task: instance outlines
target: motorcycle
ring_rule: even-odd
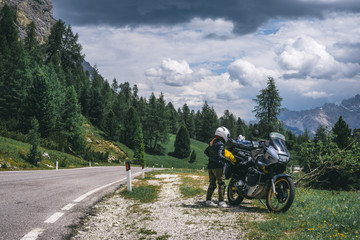
[[[286,166],[290,160],[290,155],[285,143],[285,137],[279,133],[273,132],[269,134],[270,140],[251,141],[251,145],[247,146],[232,140],[227,149],[233,154],[237,160],[235,165],[227,164],[225,168],[225,175],[226,179],[230,179],[228,186],[227,193],[228,200],[231,205],[238,205],[242,202],[244,198],[251,199],[266,199],[266,205],[269,211],[276,213],[286,212],[292,204],[295,196],[295,186],[291,176],[286,173]]]

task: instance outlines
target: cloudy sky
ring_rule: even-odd
[[[254,99],[261,89],[265,88],[268,76],[273,76],[283,99],[282,106],[292,110],[304,110],[321,106],[327,102],[339,104],[342,100],[360,94],[360,0],[354,0],[184,0],[53,0],[55,19],[61,19],[72,26],[73,31],[77,32],[87,61],[98,68],[100,73],[111,83],[114,78],[119,82],[128,82],[139,87],[139,95],[147,97],[153,92],[157,95],[163,92],[167,101],[171,101],[176,107],[180,107],[185,103],[192,109],[196,110],[202,107],[205,100],[221,115],[226,108],[246,121],[253,120]]]

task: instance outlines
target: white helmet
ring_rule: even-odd
[[[225,127],[220,127],[216,129],[215,135],[220,137],[224,139],[226,143],[228,140],[229,137],[230,139],[230,134],[229,130]]]

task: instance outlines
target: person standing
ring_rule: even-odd
[[[206,203],[205,201],[206,206],[210,206],[213,207],[217,206],[211,199],[214,192],[218,184],[218,201],[219,199],[218,207],[228,207],[224,200],[225,190],[226,186],[225,182],[224,167],[225,163],[229,163],[229,160],[225,156],[225,144],[228,140],[230,138],[230,134],[229,130],[225,127],[220,127],[216,129],[214,138],[209,144],[209,145],[204,152],[208,156],[209,160],[208,164],[209,184],[206,197]]]

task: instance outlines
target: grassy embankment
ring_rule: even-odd
[[[18,141],[0,136],[0,163],[1,167],[0,170],[12,170],[35,169],[54,169],[56,164],[56,158],[59,162],[59,168],[67,168],[84,167],[89,166],[89,160],[80,158],[76,156],[57,151],[51,150],[41,147],[39,149],[41,153],[47,152],[51,159],[43,157],[41,162],[36,166],[30,164],[26,160],[31,148],[30,144]],[[154,155],[146,153],[145,156],[146,166],[158,168],[160,167],[169,168],[194,168],[199,169],[206,168],[207,162],[207,158],[203,152],[207,145],[207,144],[191,139],[191,151],[195,150],[197,157],[195,163],[189,163],[189,157],[184,159],[180,159],[169,156],[168,153],[174,151],[174,147],[175,135],[170,135],[170,141],[166,144],[162,144],[163,154]],[[133,160],[133,150],[118,142],[114,143],[115,142],[106,141],[103,137],[103,133],[86,123],[84,126],[86,134],[87,146],[96,152],[109,153],[111,159],[111,163],[98,161],[100,162],[93,161],[91,166],[121,165],[129,159]]]

